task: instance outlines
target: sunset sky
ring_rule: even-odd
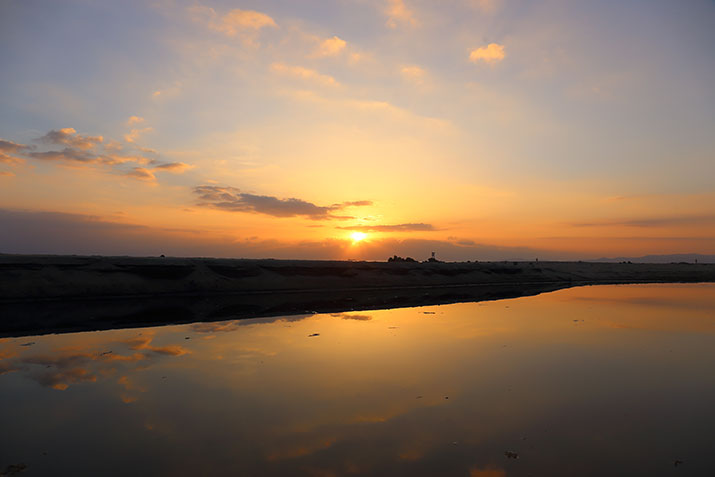
[[[433,251],[446,260],[531,259],[575,259],[681,253],[715,254],[715,1],[321,0],[199,1],[0,0],[0,252],[348,259],[384,259],[395,254],[424,259]]]

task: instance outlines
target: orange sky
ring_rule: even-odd
[[[715,254],[715,94],[712,89],[715,4],[702,0],[683,10],[669,2],[618,3],[449,0],[440,5],[418,0],[370,0],[349,4],[315,1],[301,6],[275,1],[161,1],[147,5],[142,2],[4,2],[0,7],[1,50],[0,169],[0,252],[207,255],[241,257],[380,259],[397,254],[426,258],[431,250],[446,260],[533,258],[571,259],[682,253]]]

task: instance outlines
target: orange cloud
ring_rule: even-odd
[[[153,131],[153,127],[147,127],[145,128],[133,128],[129,133],[124,136],[125,141],[130,143],[134,143],[140,136],[146,133]]]
[[[127,121],[127,125],[130,126],[131,126],[135,124],[143,123],[145,120],[144,118],[137,116],[130,116],[130,117]]]
[[[328,86],[337,86],[340,84],[331,76],[322,74],[314,70],[313,70],[299,66],[292,66],[281,63],[273,63],[271,66],[271,71],[279,74],[316,82]]]
[[[336,36],[332,36],[334,37],[323,40],[320,44],[318,50],[314,55],[316,57],[322,57],[337,56],[346,48],[347,42]]]
[[[223,15],[220,15],[212,8],[201,6],[197,6],[189,9],[195,20],[205,23],[208,28],[222,33],[230,37],[239,36],[246,45],[254,45],[257,36],[263,28],[278,28],[276,22],[268,15],[257,11],[249,10],[234,9]]]
[[[405,79],[415,84],[420,85],[424,83],[425,71],[424,69],[418,66],[414,65],[409,65],[401,67],[400,71],[404,79]]]
[[[491,65],[503,60],[505,58],[504,45],[500,45],[496,43],[491,43],[484,47],[480,47],[471,51],[469,56],[469,60],[476,63],[482,61]]]
[[[406,5],[404,0],[388,0],[386,9],[386,13],[388,17],[386,24],[389,28],[397,28],[398,24],[403,24],[414,27],[419,25],[419,21],[414,17],[413,13]]]

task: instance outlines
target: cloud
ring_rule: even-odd
[[[276,22],[268,15],[257,11],[249,10],[234,9],[223,15],[219,15],[213,8],[202,6],[196,6],[189,9],[194,19],[204,23],[208,28],[222,33],[230,37],[240,37],[244,44],[256,46],[256,39],[261,30],[265,28],[278,28]]]
[[[157,165],[152,169],[155,171],[164,171],[173,173],[180,174],[194,167],[193,166],[180,162],[173,162],[171,163],[165,163]]]
[[[43,136],[37,139],[38,142],[48,144],[62,144],[74,148],[85,150],[90,149],[103,142],[104,138],[101,136],[84,136],[77,134],[77,131],[73,128],[63,128],[58,130],[52,130]]]
[[[183,87],[183,83],[179,81],[175,81],[175,82],[163,88],[155,90],[152,94],[152,99],[157,100],[166,99],[178,96],[180,94]]]
[[[156,180],[156,178],[151,169],[140,167],[134,167],[129,171],[124,174],[124,176],[144,181],[152,182]]]
[[[602,227],[617,226],[640,227],[648,228],[651,227],[662,227],[682,225],[697,225],[701,226],[708,225],[715,225],[715,214],[702,214],[698,215],[685,215],[656,217],[634,218],[622,220],[583,222],[576,222],[568,224],[575,227]]]
[[[419,21],[415,18],[413,13],[407,6],[404,0],[387,0],[387,4],[385,12],[388,17],[386,24],[389,28],[396,28],[400,24],[407,25],[413,27],[419,26]]]
[[[319,46],[318,50],[313,54],[313,57],[324,57],[337,56],[346,48],[347,42],[336,36],[331,37],[333,38],[328,38],[322,41]]]
[[[364,205],[370,205],[369,201],[348,202],[329,206],[319,206],[303,200],[294,198],[282,199],[275,197],[242,193],[239,189],[232,187],[213,186],[203,185],[194,188],[194,192],[198,197],[200,201],[199,205],[234,212],[245,212],[263,214],[278,217],[306,217],[314,220],[343,219],[347,217],[333,215],[334,212],[349,206]]]
[[[424,69],[418,66],[414,65],[408,65],[401,67],[400,71],[404,79],[413,83],[417,85],[421,85],[424,83],[425,71]]]
[[[0,139],[0,153],[13,153],[20,152],[28,147],[27,145],[15,143],[11,141]]]
[[[323,85],[330,86],[337,86],[340,84],[331,76],[322,74],[314,70],[313,70],[299,66],[293,66],[280,63],[273,63],[271,66],[271,71],[282,75],[289,76],[311,81],[317,82]]]
[[[153,127],[147,127],[145,128],[133,128],[129,133],[124,135],[125,142],[134,143],[142,135],[149,132],[153,131]]]
[[[332,98],[318,94],[313,91],[301,90],[303,91],[290,91],[285,93],[294,100],[310,102],[330,108],[340,108],[360,113],[365,113],[378,115],[382,115],[393,120],[407,123],[414,126],[427,127],[430,132],[439,131],[449,132],[454,131],[453,124],[448,120],[440,118],[424,116],[419,115],[411,111],[394,105],[386,101],[345,98]]]
[[[404,223],[406,224],[384,225],[363,225],[342,227],[338,227],[339,229],[366,232],[395,232],[418,231],[432,231],[436,230],[433,225],[422,223]]]
[[[34,159],[53,161],[60,161],[84,163],[97,163],[101,159],[97,155],[91,152],[70,147],[67,147],[60,151],[30,152],[28,156]]]
[[[167,172],[175,174],[181,174],[193,167],[187,164],[179,162],[174,162],[172,163],[160,163],[151,168],[143,167],[133,167],[130,171],[123,173],[124,176],[144,181],[151,182],[157,181],[156,180],[155,172]]]
[[[15,165],[22,163],[24,159],[10,154],[18,154],[26,158],[50,162],[63,162],[74,166],[101,167],[108,169],[119,169],[119,173],[123,176],[145,181],[152,182],[156,180],[154,172],[167,172],[175,174],[182,174],[194,166],[181,162],[160,162],[156,151],[131,145],[129,147],[111,139],[105,142],[103,136],[85,136],[78,134],[74,128],[64,128],[59,130],[53,130],[35,140],[39,143],[56,145],[60,144],[66,146],[60,150],[50,150],[38,151],[36,146],[30,146],[0,139],[0,163]],[[145,128],[140,130],[135,129],[125,138],[129,143],[141,133],[152,129]],[[137,116],[131,116],[126,124],[134,124],[141,123],[144,119]],[[134,167],[127,171],[116,167],[130,163],[135,163]],[[153,157],[149,158],[140,153],[145,153]]]
[[[387,237],[361,242],[359,247],[355,247],[349,238],[296,241],[289,239],[260,239],[237,236],[233,234],[210,233],[204,230],[188,231],[174,231],[132,223],[124,223],[87,215],[0,209],[0,249],[7,253],[38,254],[77,254],[156,256],[160,255],[295,259],[331,259],[384,260],[394,255],[409,256],[419,260],[426,259],[436,250],[438,259],[450,261],[532,259],[537,257],[541,260],[579,260],[609,256],[625,255],[636,242],[640,253],[661,253],[665,250],[687,250],[709,252],[715,239],[712,235],[703,237],[681,236],[596,237],[600,250],[593,250],[594,238],[568,237],[549,239],[542,242],[550,249],[493,245],[461,239],[439,240]]]
[[[504,45],[500,45],[496,43],[491,43],[484,47],[480,47],[471,51],[469,56],[469,60],[476,63],[481,61],[491,65],[495,64],[505,58]]]
[[[130,116],[126,123],[128,126],[132,126],[136,124],[142,123],[146,120],[144,118],[137,116]]]
[[[23,159],[12,154],[21,153],[29,149],[27,145],[15,143],[11,141],[0,139],[0,163],[16,166],[25,163]]]
[[[258,11],[234,9],[222,17],[216,28],[230,36],[235,35],[243,30],[252,30],[256,31],[266,27],[277,27],[277,25],[271,17]]]

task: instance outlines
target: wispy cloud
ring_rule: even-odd
[[[607,227],[616,226],[639,227],[647,228],[652,227],[662,227],[682,225],[715,225],[715,214],[701,214],[699,215],[681,215],[654,217],[647,217],[618,220],[609,220],[586,222],[573,222],[568,225],[576,227]]]
[[[203,185],[194,188],[194,193],[198,196],[200,206],[209,207],[232,212],[242,212],[263,214],[278,217],[304,217],[314,220],[347,219],[352,217],[333,215],[338,211],[353,206],[362,206],[371,205],[369,201],[346,202],[329,206],[321,206],[296,198],[283,199],[272,196],[268,196],[245,193],[234,187],[224,186],[215,186]]]
[[[419,85],[423,85],[425,76],[426,73],[424,69],[418,66],[414,65],[405,65],[400,68],[400,72],[403,78],[408,81],[414,84]]]
[[[213,8],[199,5],[190,8],[189,11],[194,20],[204,23],[208,28],[222,33],[230,37],[238,37],[247,45],[257,45],[257,37],[261,30],[265,28],[278,28],[277,24],[273,18],[266,14],[258,11],[248,10],[234,9],[220,16]]]
[[[354,226],[338,227],[339,229],[366,232],[397,232],[420,231],[436,231],[435,227],[431,224],[423,223],[405,223],[403,224],[379,225],[358,225]]]
[[[319,83],[319,84],[327,86],[337,86],[340,84],[331,76],[322,74],[314,70],[300,66],[287,65],[283,63],[273,63],[271,66],[271,71],[283,75]]]
[[[144,128],[132,128],[129,133],[124,135],[124,140],[130,143],[136,142],[140,137],[142,135],[153,131],[153,127],[146,127]]]

